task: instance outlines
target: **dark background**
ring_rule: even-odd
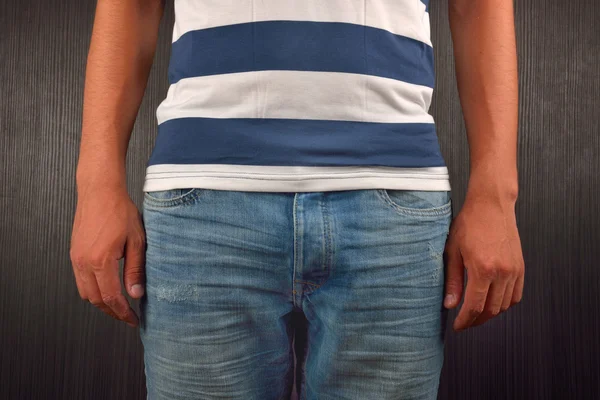
[[[490,322],[459,334],[447,330],[445,362],[440,389],[440,399],[600,399],[600,208],[600,2],[596,0],[521,0],[515,1],[520,75],[520,117],[519,150],[520,195],[516,208],[526,264],[525,292],[521,303]],[[69,242],[76,202],[75,173],[79,145],[85,66],[96,2],[89,0],[0,0],[0,263],[0,399],[144,399],[146,395],[141,344],[137,331],[108,317],[78,297],[69,259]],[[455,213],[461,208],[468,179],[468,145],[456,88],[446,1],[431,0],[431,26],[436,58],[436,89],[432,109],[444,155],[450,170]],[[172,1],[168,1],[151,77],[130,143],[128,162],[129,190],[134,201],[141,206],[145,166],[156,136],[155,109],[166,94],[173,11]]]

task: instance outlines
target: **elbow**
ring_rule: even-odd
[[[464,29],[465,25],[468,25],[468,20],[472,14],[474,7],[474,3],[479,0],[448,0],[448,18],[452,34],[454,35],[456,31]]]
[[[474,7],[474,3],[479,0],[448,0],[448,9],[449,17],[454,19],[455,18],[464,18]]]
[[[450,18],[459,19],[465,19],[480,15],[483,13],[497,12],[499,10],[512,10],[514,0],[448,0],[448,10]]]

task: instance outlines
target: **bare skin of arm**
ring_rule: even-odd
[[[119,260],[124,258],[123,280],[128,294],[133,298],[141,298],[144,293],[145,274],[144,270],[145,236],[140,213],[128,194],[126,184],[126,155],[131,133],[145,90],[156,47],[160,21],[164,10],[164,0],[98,0],[87,63],[84,94],[82,134],[76,177],[78,199],[71,239],[70,255],[79,296],[113,317],[136,327],[140,321],[122,291],[119,273]]]
[[[517,57],[512,0],[449,0],[449,18],[455,58],[457,85],[466,126],[470,157],[470,174],[465,203],[451,225],[445,251],[447,273],[444,306],[455,309],[463,298],[463,303],[453,324],[454,330],[459,331],[482,324],[520,301],[522,297],[524,281],[524,263],[515,214],[515,205],[518,193],[517,157],[518,95]],[[463,288],[465,271],[467,275],[467,285]]]

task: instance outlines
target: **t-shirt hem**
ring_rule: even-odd
[[[446,166],[414,168],[345,166],[341,167],[316,167],[248,166],[163,164],[148,166],[143,188],[144,192],[196,187],[209,189],[266,192],[305,192],[374,189],[393,189],[443,191],[451,191],[451,186]]]

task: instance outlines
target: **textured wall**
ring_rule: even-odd
[[[521,96],[519,163],[520,193],[517,210],[526,263],[525,298],[517,307],[482,326],[457,334],[448,330],[445,367],[440,388],[440,399],[598,399],[600,391],[600,204],[598,198],[600,186],[600,3],[596,0],[522,0],[516,2]],[[145,399],[142,348],[136,331],[113,320],[79,299],[72,275],[68,249],[76,198],[74,180],[80,131],[85,61],[91,33],[95,2],[90,0],[0,0],[0,342],[0,399]],[[442,150],[450,169],[456,211],[461,207],[468,177],[468,149],[457,92],[445,1],[432,0],[432,28],[436,59],[437,87],[432,111],[437,122]],[[156,134],[155,108],[166,94],[168,61],[173,10],[169,0],[151,77],[130,144],[128,167],[130,194],[141,206],[144,171]]]

